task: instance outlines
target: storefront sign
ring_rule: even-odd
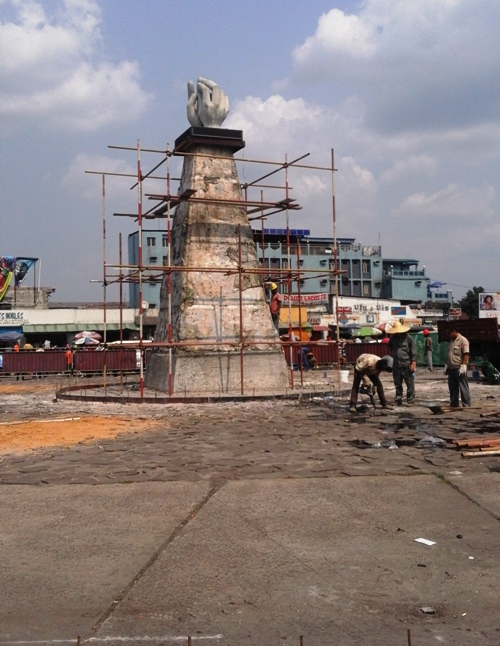
[[[415,315],[420,318],[443,318],[444,314],[443,310],[437,309],[418,309],[414,311]],[[458,316],[460,316],[461,311],[460,308],[456,308],[459,312]],[[453,310],[450,308],[449,312],[450,316]]]
[[[320,293],[318,294],[302,294],[300,297],[300,305],[320,304],[328,303],[328,293]],[[283,304],[288,305],[290,301],[292,305],[299,305],[299,296],[296,294],[283,294]]]
[[[24,324],[29,324],[29,321],[24,317],[24,312],[8,311],[0,311],[0,326],[21,326]]]

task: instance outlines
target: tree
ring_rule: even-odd
[[[458,302],[458,306],[462,309],[462,313],[467,314],[471,318],[479,318],[479,294],[484,292],[484,288],[480,286],[478,287],[473,287],[472,290],[468,290],[465,296]]]

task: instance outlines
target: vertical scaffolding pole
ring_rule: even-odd
[[[139,337],[140,359],[140,395],[142,399],[144,395],[144,368],[143,345],[143,309],[142,305],[143,297],[142,289],[143,275],[142,220],[142,183],[140,142],[138,138],[137,143],[137,172],[138,204],[138,254],[139,276]]]
[[[242,396],[244,393],[244,360],[243,337],[243,322],[242,281],[242,254],[241,245],[242,241],[241,232],[241,224],[238,224],[238,272],[239,294],[239,334],[240,356],[240,391]]]
[[[300,267],[301,255],[300,251],[299,238],[296,238],[296,252],[297,274],[297,291],[299,311],[298,312],[299,338],[300,340],[298,361],[298,365],[300,372],[300,380],[302,386],[303,384],[303,370],[304,368],[302,359],[303,339],[302,337],[303,333],[302,310],[301,297],[301,278]]]
[[[103,334],[104,352],[103,375],[104,389],[106,389],[107,383],[106,384],[107,352],[106,344],[107,340],[107,294],[106,289],[107,285],[106,264],[106,202],[105,179],[105,174],[102,174],[102,219],[103,241]]]
[[[122,346],[123,338],[123,284],[122,261],[122,234],[120,231],[119,236],[119,325],[120,355],[120,392],[122,395],[123,389],[123,344]]]
[[[172,292],[171,251],[171,205],[169,200],[167,204],[167,264],[168,268],[167,281],[167,329],[168,351],[168,391],[169,395],[173,395],[173,372],[172,365],[173,359],[172,338]],[[167,143],[166,177],[167,189],[167,195],[170,195],[170,153],[169,144]]]
[[[331,170],[332,192],[332,212],[333,228],[334,250],[334,286],[335,310],[336,332],[337,360],[337,374],[339,393],[341,388],[340,363],[340,342],[339,319],[339,309],[338,268],[338,248],[337,241],[336,218],[335,185],[334,149],[332,147],[331,152]]]
[[[292,335],[292,302],[291,298],[292,294],[291,265],[290,237],[288,201],[289,197],[288,168],[288,155],[285,155],[285,162],[284,166],[285,172],[285,198],[287,201],[287,207],[285,212],[286,220],[286,241],[287,263],[287,267],[288,271],[287,278],[288,305],[289,327],[289,340],[291,343]],[[292,389],[294,388],[293,351],[293,345],[290,345],[290,351],[289,355],[290,361],[290,384]]]

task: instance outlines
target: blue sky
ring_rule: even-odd
[[[230,114],[224,125],[244,129],[245,156],[276,160],[308,154],[311,164],[328,165],[331,149],[335,148],[338,235],[355,237],[364,244],[381,244],[385,256],[418,258],[432,279],[446,282],[457,298],[475,284],[493,291],[500,290],[498,194],[500,147],[500,3],[484,0],[379,0],[350,1],[302,0],[174,0],[0,0],[0,126],[2,171],[0,205],[2,215],[1,254],[41,257],[42,283],[57,288],[53,300],[99,300],[100,286],[88,280],[102,278],[101,199],[100,177],[85,174],[84,170],[135,171],[135,154],[108,149],[109,144],[163,148],[186,129],[186,82],[201,76],[215,80],[230,98]],[[292,227],[310,228],[314,235],[332,235],[329,174],[290,170],[292,193],[304,209],[290,218]],[[114,211],[134,211],[137,197],[128,180],[107,179],[108,262],[117,261],[118,232],[125,238],[134,228],[131,220],[111,217]],[[245,164],[240,171],[242,180],[250,178],[256,169]],[[157,156],[143,154],[143,170],[157,162]],[[158,182],[144,190],[163,193],[163,183]]]

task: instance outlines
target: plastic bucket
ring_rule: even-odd
[[[340,381],[343,383],[349,383],[348,376],[349,378],[349,370],[340,370]]]

